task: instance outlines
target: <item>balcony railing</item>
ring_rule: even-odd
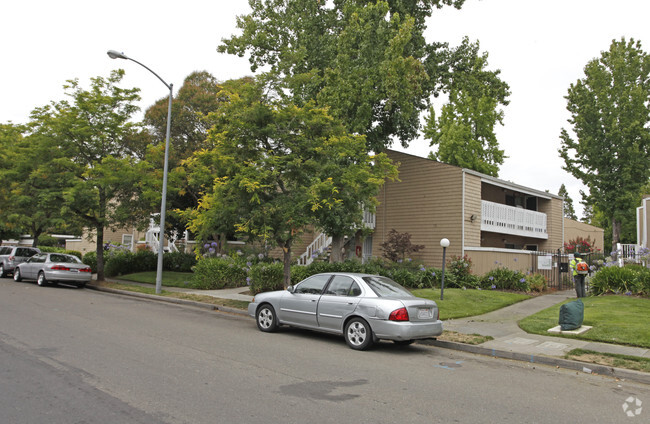
[[[548,239],[547,226],[547,215],[543,213],[524,209],[487,201],[482,201],[482,215],[481,230],[499,233],[544,239]]]

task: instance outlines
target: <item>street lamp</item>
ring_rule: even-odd
[[[445,259],[446,253],[446,248],[450,245],[450,241],[446,238],[444,238],[440,240],[440,245],[443,249],[442,269],[441,286],[441,293],[440,300],[443,300],[444,292],[445,267],[446,257]]]
[[[159,244],[156,280],[156,294],[161,294],[164,246],[164,234],[166,210],[166,199],[167,185],[168,163],[170,136],[170,129],[172,105],[173,84],[168,84],[157,74],[148,67],[141,63],[127,56],[123,53],[118,52],[110,49],[107,53],[111,59],[121,59],[130,60],[138,64],[146,69],[156,76],[169,90],[168,115],[167,114],[166,135],[163,176],[162,195],[160,219]]]

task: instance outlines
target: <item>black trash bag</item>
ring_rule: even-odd
[[[569,331],[577,329],[581,327],[584,319],[584,303],[579,299],[562,305],[560,309],[559,322],[562,331]]]

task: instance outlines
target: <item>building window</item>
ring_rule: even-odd
[[[126,247],[129,251],[132,251],[133,245],[133,235],[131,234],[123,234],[122,237],[122,245]]]

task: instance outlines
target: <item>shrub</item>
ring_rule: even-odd
[[[182,252],[171,252],[163,254],[163,268],[168,271],[187,272],[191,272],[193,267],[197,264],[196,256],[194,254],[190,254]],[[142,251],[143,254],[147,251]]]
[[[530,290],[537,292],[542,292],[546,290],[547,286],[547,280],[545,276],[541,274],[535,274],[529,275],[526,279]]]
[[[91,251],[83,255],[82,262],[87,265],[91,267],[93,273],[97,273],[97,256],[95,251]]]
[[[480,284],[482,288],[489,288],[501,290],[506,290],[529,291],[529,286],[526,277],[522,272],[509,269],[504,267],[498,267],[485,274],[480,280]]]
[[[199,261],[194,268],[194,273],[192,277],[192,282],[193,286],[199,289],[219,289],[229,287],[239,287],[246,286],[247,282],[247,267],[237,264],[236,261],[228,257],[222,257],[218,258],[205,258]]]
[[[465,257],[453,256],[447,265],[447,271],[445,275],[445,284],[447,287],[468,288],[476,288],[480,287],[480,281],[478,277],[472,274],[471,269],[472,265],[471,260],[466,254]]]
[[[59,253],[67,254],[75,256],[81,259],[83,258],[83,254],[79,251],[73,250],[68,250],[64,248],[52,246],[39,246],[39,250],[42,252]]]
[[[650,270],[640,265],[627,265],[623,267],[613,266],[602,267],[591,279],[590,286],[591,293],[595,295],[600,295],[610,293],[621,293],[635,295],[650,295]]]
[[[268,291],[281,290],[285,287],[283,286],[284,274],[284,265],[280,261],[275,263],[260,263],[252,266],[250,270],[250,290],[252,294],[255,294]]]
[[[415,245],[411,243],[411,235],[408,233],[398,233],[395,229],[391,229],[387,235],[387,240],[381,244],[381,249],[384,251],[383,256],[391,261],[405,260],[409,255],[425,248],[425,245]]]

